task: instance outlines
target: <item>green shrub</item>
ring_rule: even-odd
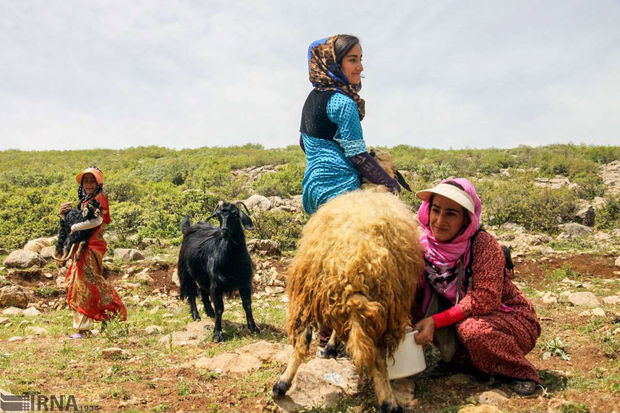
[[[600,209],[596,211],[595,220],[597,228],[602,229],[609,229],[620,228],[620,198],[617,194],[616,197],[608,198],[606,204]]]
[[[250,236],[262,239],[270,239],[279,243],[282,250],[294,250],[297,246],[297,242],[301,236],[303,228],[308,219],[308,215],[304,213],[298,213],[294,214],[282,211],[264,211],[256,214],[252,216],[255,226],[255,232]]]
[[[305,166],[300,163],[292,163],[285,166],[276,172],[264,173],[253,185],[253,189],[257,192],[265,196],[274,196],[289,197],[292,195],[297,195],[302,193],[302,188],[301,183],[304,176]]]

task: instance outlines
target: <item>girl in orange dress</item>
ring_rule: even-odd
[[[76,231],[96,228],[90,237],[86,246],[82,244],[74,251],[71,264],[66,275],[66,285],[68,305],[73,312],[73,327],[78,331],[70,337],[79,339],[92,328],[92,320],[105,322],[115,316],[122,321],[126,320],[127,314],[125,306],[110,282],[103,277],[103,258],[107,249],[107,244],[103,237],[106,225],[110,223],[110,217],[108,201],[107,197],[103,191],[103,175],[101,170],[94,165],[82,171],[76,176],[76,180],[80,186],[78,190],[79,206],[94,199],[99,202],[101,212],[99,216],[93,219],[73,225],[70,229],[72,233]],[[61,217],[72,208],[72,202],[66,202],[61,205],[60,211]]]

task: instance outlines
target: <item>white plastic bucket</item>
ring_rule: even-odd
[[[389,379],[392,380],[410,376],[421,372],[427,369],[422,346],[415,343],[414,335],[419,331],[408,331],[394,354],[394,360],[388,358],[387,363]]]

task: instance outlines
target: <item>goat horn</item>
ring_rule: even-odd
[[[56,261],[56,263],[60,265],[60,264],[64,265],[72,255],[75,248],[75,243],[74,243],[71,248],[69,252],[61,258],[56,257],[55,252],[55,250],[52,254],[52,258]]]
[[[241,205],[244,207],[244,208],[248,216],[250,215],[250,213],[246,205],[241,201],[238,201],[234,203],[238,206]]]

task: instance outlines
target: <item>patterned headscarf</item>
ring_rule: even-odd
[[[309,46],[308,53],[309,79],[313,86],[320,91],[339,91],[353,99],[357,103],[360,120],[364,119],[365,111],[365,102],[357,93],[361,90],[361,84],[351,84],[336,61],[335,45],[338,35],[315,41]]]
[[[430,197],[422,203],[418,211],[418,221],[423,231],[420,242],[424,249],[425,271],[425,276],[421,283],[422,288],[429,284],[440,294],[455,303],[457,294],[458,275],[456,271],[461,260],[465,269],[471,258],[471,237],[479,230],[482,205],[474,187],[468,179],[461,178],[442,180],[442,184],[451,181],[458,183],[474,202],[475,213],[468,212],[470,220],[470,224],[451,241],[444,243],[436,240],[430,227]],[[423,306],[424,310],[428,304],[429,297],[425,296]],[[465,291],[461,290],[459,296],[463,296]],[[464,285],[459,286],[464,290]]]
[[[90,195],[85,192],[87,191],[83,188],[82,181],[84,176],[80,177],[80,184],[77,191],[80,204],[81,204],[93,198],[103,190],[103,183],[97,183],[97,188]],[[90,169],[98,170],[101,174],[101,169],[96,166],[89,166],[84,172]]]

